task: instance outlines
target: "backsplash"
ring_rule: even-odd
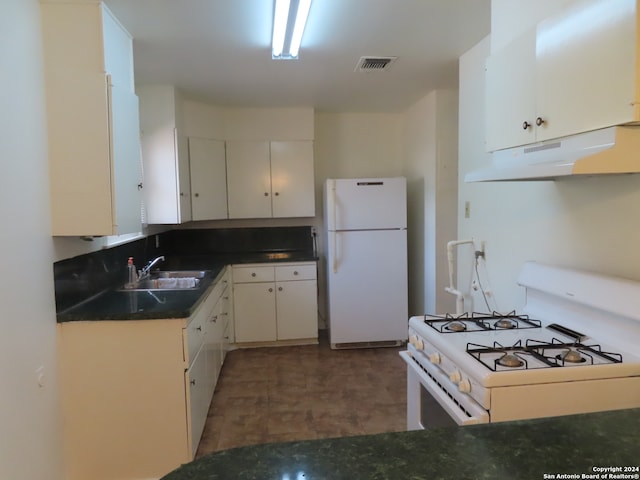
[[[187,255],[200,255],[214,253],[270,252],[295,251],[313,251],[313,242],[310,226],[296,226],[294,227],[262,227],[254,228],[194,229],[174,230],[167,233],[168,247],[171,253]]]
[[[140,269],[157,256],[164,255],[169,259],[173,256],[203,256],[224,253],[237,253],[299,251],[314,252],[314,245],[310,226],[274,227],[172,230],[150,236],[125,244],[59,261],[53,264],[55,289],[56,311],[61,312],[97,295],[108,289],[116,288],[127,281],[127,259],[132,256],[137,268]]]

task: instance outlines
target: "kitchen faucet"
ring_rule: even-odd
[[[158,263],[165,260],[165,256],[159,256],[150,261],[145,267],[141,269],[139,275],[138,280],[144,279],[144,278],[148,276],[152,268]]]

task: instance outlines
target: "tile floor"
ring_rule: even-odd
[[[228,353],[215,392],[196,457],[216,451],[253,444],[323,438],[406,430],[406,366],[397,353],[403,348],[385,348],[342,350],[331,350],[325,337],[321,335],[320,345],[247,349],[236,350]]]

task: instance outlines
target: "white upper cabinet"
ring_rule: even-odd
[[[227,141],[227,178],[229,218],[263,218],[272,216],[271,205],[271,180],[269,142],[265,141]]]
[[[539,140],[544,140],[640,120],[638,105],[640,84],[637,75],[639,71],[637,27],[638,15],[636,0],[585,0],[574,2],[560,14],[538,24],[536,39],[536,84],[539,92],[537,102],[538,116],[545,122],[542,131],[538,134]]]
[[[192,201],[191,199],[192,220],[211,220],[228,218],[227,205],[227,194],[225,148],[225,141],[194,137],[189,137],[189,158]]]
[[[313,143],[309,141],[227,141],[227,177],[229,218],[307,217],[315,215],[314,173],[313,166]]]
[[[498,53],[489,57],[486,62],[486,144],[487,150],[492,151],[511,146],[522,145],[535,141],[535,33],[534,28],[514,41]]]
[[[617,125],[640,121],[639,99],[640,95],[638,45],[638,17],[637,0],[578,0],[571,3],[559,13],[539,23],[536,27],[489,57],[486,67],[487,150],[492,151]]]
[[[141,231],[141,182],[138,101],[133,89],[132,41],[130,36],[102,3],[49,2],[43,1],[41,5],[47,112],[52,224],[52,234],[64,236],[96,236],[129,233]]]
[[[188,141],[183,129],[182,101],[180,92],[170,85],[137,85],[136,90],[140,98],[140,120],[142,132],[142,154],[144,169],[144,193],[147,221],[151,224],[180,224],[191,220],[191,193],[189,172]]]
[[[271,172],[272,206],[273,217],[306,217],[315,216],[314,170],[313,159],[313,143],[309,141],[275,141],[270,144],[271,154]]]

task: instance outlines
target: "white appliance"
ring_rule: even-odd
[[[328,312],[330,343],[332,348],[353,348],[367,346],[385,346],[398,345],[407,340],[408,309],[407,282],[406,179],[402,177],[388,178],[326,179],[324,194],[324,213],[327,232],[327,278]]]
[[[544,417],[609,410],[640,407],[640,357],[637,350],[640,343],[640,283],[627,280],[529,262],[524,265],[517,282],[526,288],[526,304],[521,314],[498,314],[426,315],[410,318],[408,350],[400,353],[407,364],[407,425],[410,430],[448,423],[462,425]]]
[[[633,173],[640,173],[640,162],[636,153],[640,147],[640,128],[636,126],[616,126],[532,144],[492,152],[492,164],[486,168],[470,172],[465,177],[465,182],[528,180],[547,180],[569,176]]]

